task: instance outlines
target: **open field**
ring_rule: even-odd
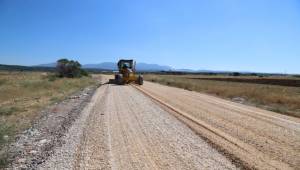
[[[248,83],[259,84],[276,85],[294,87],[300,87],[300,78],[288,77],[268,77],[264,78],[256,77],[229,77],[231,76],[225,77],[219,77],[213,76],[215,77],[194,76],[190,76],[192,77],[187,77],[191,79],[206,80],[213,80],[218,81],[233,82]]]
[[[15,135],[29,127],[33,121],[39,119],[39,110],[47,106],[63,99],[67,96],[85,87],[95,84],[95,81],[90,77],[84,77],[76,79],[61,78],[57,78],[52,75],[45,72],[15,72],[1,71],[0,74],[0,140],[0,150],[7,143],[13,140]],[[3,160],[0,162],[4,163]]]
[[[210,94],[240,102],[246,104],[252,105],[266,109],[284,114],[300,117],[300,87],[291,87],[293,86],[297,86],[300,80],[299,78],[271,77],[267,78],[247,77],[238,77],[212,76],[188,75],[145,75],[144,78],[149,81],[160,83],[165,85],[172,86],[194,91],[202,92]]]

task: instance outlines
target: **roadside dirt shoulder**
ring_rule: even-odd
[[[8,155],[11,163],[10,167],[14,169],[36,169],[36,167],[46,161],[51,154],[52,156],[54,148],[61,146],[64,142],[62,138],[72,124],[78,117],[83,109],[89,102],[96,88],[97,87],[89,87],[70,96],[65,100],[61,102],[49,106],[41,112],[41,118],[33,124],[33,126],[21,134],[17,136],[17,140],[9,146],[8,151]]]

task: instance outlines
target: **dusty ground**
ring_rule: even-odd
[[[90,101],[60,140],[62,145],[54,148],[51,155],[35,168],[40,169],[234,169],[245,168],[268,169],[297,169],[300,165],[300,119],[279,114],[251,107],[195,92],[160,85],[148,82],[139,87],[129,85],[121,86],[110,84],[105,84],[98,88]],[[108,77],[103,77],[102,81],[106,82]]]
[[[300,119],[283,115],[268,111],[228,101],[215,97],[203,94],[176,88],[159,85],[154,83],[147,82],[140,88],[145,92],[164,103],[166,103],[170,108],[174,108],[185,116],[178,117],[186,123],[202,136],[217,145],[230,154],[233,154],[234,159],[238,158],[242,160],[245,165],[249,167],[263,169],[277,168],[282,169],[300,167]]]
[[[82,118],[75,123],[66,137],[67,143],[61,148],[59,148],[50,160],[40,167],[40,169],[142,169],[237,169],[229,160],[208,144],[190,129],[151,100],[135,89],[130,86],[102,85],[98,90],[82,115]]]

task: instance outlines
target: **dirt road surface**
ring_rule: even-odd
[[[55,150],[55,154],[39,167],[39,169],[234,169],[245,168],[268,169],[297,169],[300,165],[300,120],[298,119],[259,109],[235,103],[207,95],[176,88],[147,82],[142,86],[136,87],[131,85],[119,86],[111,84],[105,84],[98,88],[91,101],[82,112],[81,116],[77,119],[64,138],[65,144]]]
[[[108,84],[102,86],[98,89],[91,102],[84,111],[81,118],[74,124],[66,138],[66,144],[57,150],[53,156],[44,164],[39,169],[236,169],[236,166],[228,159],[207,143],[184,124],[163,109],[149,98],[131,86],[120,86]]]
[[[251,168],[266,169],[272,169],[276,168],[281,169],[296,169],[300,167],[300,119],[283,115],[276,113],[228,101],[215,97],[195,92],[161,85],[153,83],[147,82],[143,86],[138,89],[155,99],[172,110],[177,117],[188,125],[201,136],[216,144],[219,149],[233,156],[232,159],[240,159],[244,165]]]

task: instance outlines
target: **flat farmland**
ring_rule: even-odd
[[[246,77],[230,77],[232,76],[226,77],[206,77],[202,76],[196,77],[190,76],[192,77],[187,77],[191,79],[206,80],[211,80],[220,81],[233,82],[248,83],[259,84],[276,85],[294,87],[300,87],[300,79],[291,77],[265,77],[267,78],[261,77],[250,77],[252,76]]]

